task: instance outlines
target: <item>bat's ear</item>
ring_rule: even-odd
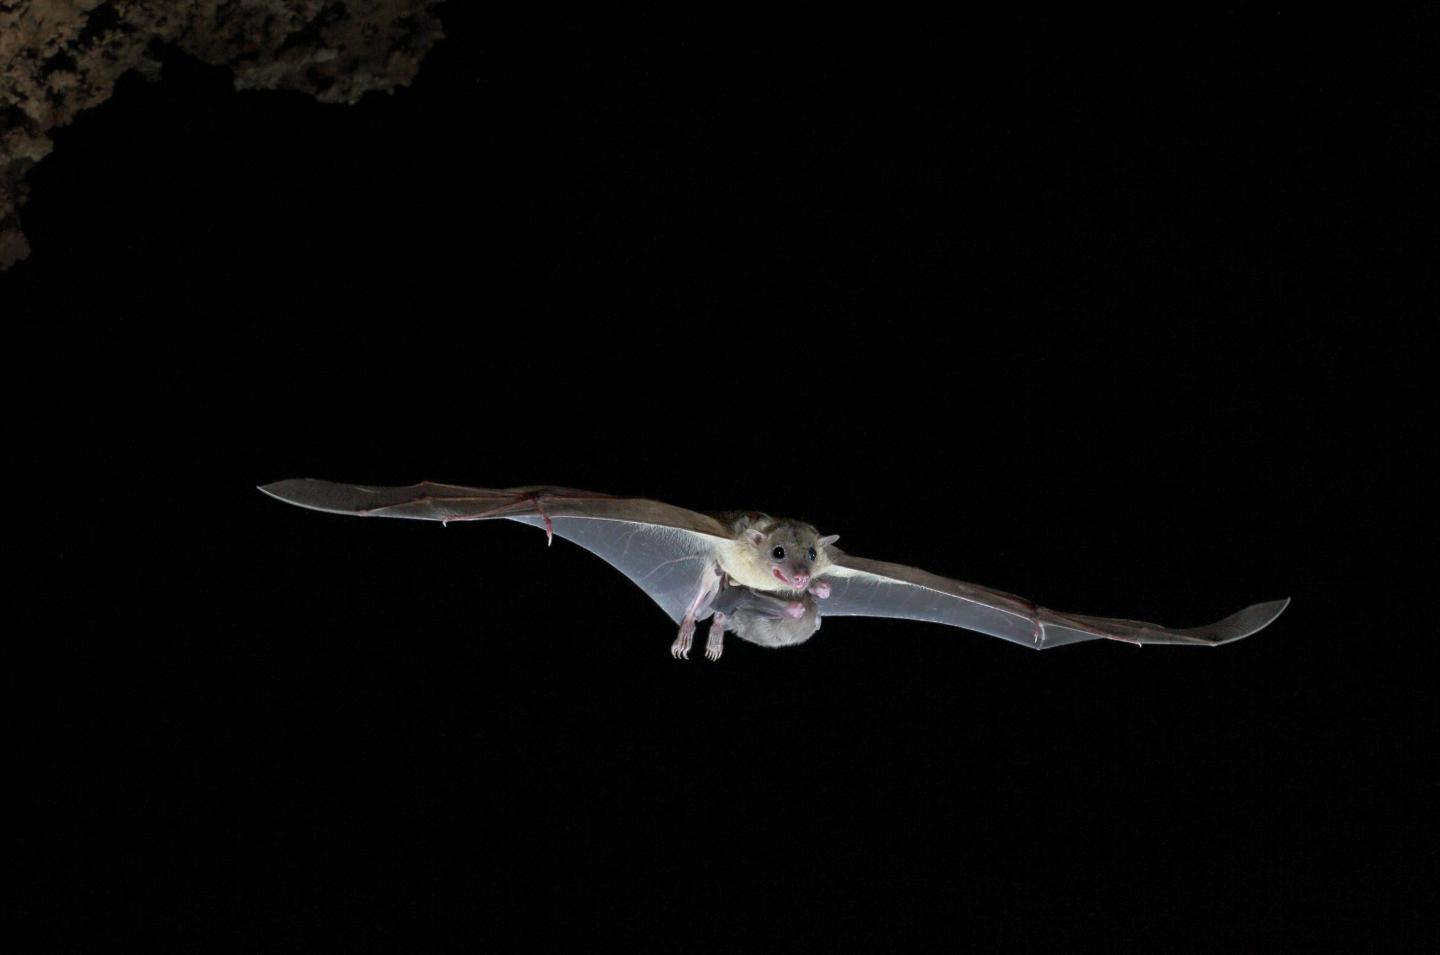
[[[746,531],[746,536],[753,545],[757,547],[762,547],[765,542],[765,535],[758,530],[753,528]]]
[[[827,535],[827,536],[820,538],[817,543],[819,547],[826,547],[838,541],[840,535]]]

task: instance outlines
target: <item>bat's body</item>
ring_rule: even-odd
[[[546,534],[571,540],[612,564],[656,601],[680,628],[671,653],[688,658],[697,621],[711,618],[706,657],[719,658],[726,630],[763,647],[802,644],[819,628],[822,616],[879,616],[930,621],[974,630],[1038,648],[1098,638],[1135,643],[1218,645],[1248,636],[1274,621],[1289,600],[1254,605],[1212,625],[1179,630],[1133,621],[1056,613],[1009,594],[937,576],[909,567],[852,557],[834,546],[837,536],[823,536],[810,524],[752,512],[708,515],[653,501],[551,487],[488,489],[425,483],[406,487],[369,487],[310,480],[286,480],[260,488],[269,495],[297,505],[341,514],[416,518],[448,522],[504,518],[545,528]]]
[[[808,639],[819,628],[819,614],[815,599],[829,597],[830,585],[820,578],[831,569],[827,549],[838,537],[821,537],[813,526],[795,520],[777,519],[755,512],[717,515],[730,531],[730,539],[717,545],[714,568],[717,587],[706,595],[697,620],[708,611],[713,613],[706,649],[707,658],[714,660],[721,654],[723,637],[727,629],[749,642],[771,647],[795,645]],[[671,649],[677,657],[687,657],[694,628],[682,620],[680,634]]]

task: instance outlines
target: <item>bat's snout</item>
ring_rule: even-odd
[[[806,571],[801,570],[791,573],[788,578],[788,582],[794,589],[799,590],[805,589],[811,579],[811,575]]]
[[[772,569],[773,576],[788,587],[797,590],[804,590],[812,577],[808,571],[797,571],[789,573],[777,566]]]

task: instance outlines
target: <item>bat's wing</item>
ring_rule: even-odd
[[[426,482],[405,487],[373,487],[294,478],[262,486],[258,489],[277,499],[316,510],[358,516],[398,517],[449,522],[494,519],[506,519],[527,523],[574,542],[610,563],[649,595],[676,623],[680,621],[711,570],[718,548],[730,541],[730,531],[713,517],[651,500],[619,497],[558,487],[532,487],[501,489],[472,488]]]
[[[858,558],[830,548],[833,565],[824,578],[831,586],[831,595],[820,603],[822,616],[872,616],[924,620],[973,630],[1039,649],[1094,639],[1112,639],[1136,644],[1219,645],[1249,636],[1273,622],[1289,603],[1288,599],[1253,605],[1215,623],[1188,629],[1175,629],[1136,621],[1065,614],[1052,611],[1010,594],[938,576],[907,566]]]

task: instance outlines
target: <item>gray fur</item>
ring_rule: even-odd
[[[806,641],[820,628],[821,618],[817,601],[806,592],[789,599],[740,587],[728,587],[717,596],[711,608],[716,614],[716,620],[723,619],[723,627],[747,642],[766,647],[794,646]],[[787,608],[795,601],[804,605],[804,615],[797,619],[787,615]],[[712,620],[712,628],[718,625]]]

